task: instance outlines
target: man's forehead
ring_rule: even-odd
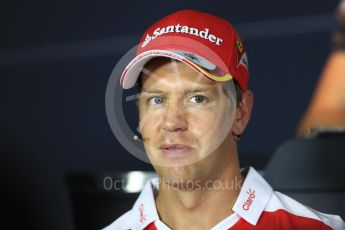
[[[163,76],[157,77],[149,76],[143,77],[142,91],[163,90],[170,90],[178,92],[204,92],[218,89],[218,85],[220,85],[205,79],[199,80],[199,78],[205,78],[196,74],[189,76],[173,76],[175,77],[167,76]]]

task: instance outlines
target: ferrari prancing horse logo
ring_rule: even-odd
[[[238,49],[240,52],[241,54],[243,51],[243,46],[240,40],[237,40],[236,42]]]

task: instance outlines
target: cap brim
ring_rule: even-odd
[[[225,73],[220,76],[218,76],[212,73],[216,68],[216,66],[201,57],[194,54],[186,53],[182,51],[158,50],[151,50],[144,52],[134,58],[126,67],[121,76],[120,82],[122,87],[125,89],[129,89],[133,87],[138,79],[138,78],[146,63],[152,59],[156,57],[166,57],[174,59],[180,61],[184,63],[203,76],[209,80],[215,81],[219,81],[224,82],[232,79],[232,77],[229,73]]]

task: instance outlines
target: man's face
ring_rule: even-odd
[[[211,179],[225,167],[227,167],[231,153],[235,144],[231,136],[231,128],[234,116],[235,104],[229,104],[229,100],[222,90],[222,84],[212,82],[199,75],[184,63],[167,59],[157,59],[146,66],[142,80],[142,90],[139,97],[140,129],[144,142],[145,149],[152,164],[160,177],[169,180],[175,180],[181,182],[188,180],[205,179]]]

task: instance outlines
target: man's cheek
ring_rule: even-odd
[[[207,132],[208,132],[215,128],[213,127],[218,124],[217,120],[219,119],[218,114],[213,112],[202,110],[197,113],[191,113],[188,120],[190,130],[193,132],[199,133],[200,132],[204,134]]]
[[[155,113],[146,113],[142,114],[140,119],[139,126],[141,133],[143,134],[146,132],[157,132],[162,120],[162,116],[158,113],[157,112]]]

